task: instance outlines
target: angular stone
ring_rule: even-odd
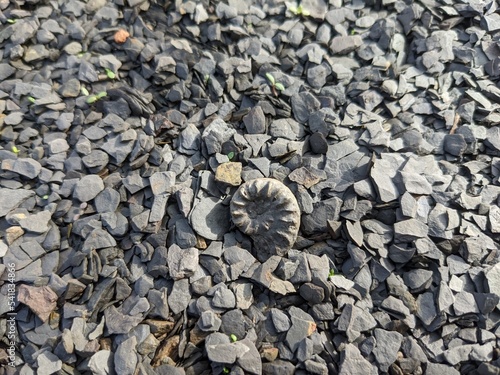
[[[340,366],[339,371],[339,375],[371,375],[379,372],[372,366],[372,365],[360,352],[357,346],[353,344],[349,343],[345,345],[344,349],[341,353]]]
[[[168,303],[171,310],[173,314],[177,314],[182,311],[186,309],[188,305],[191,298],[190,288],[188,279],[181,279],[175,281],[171,293],[168,297]]]
[[[243,117],[243,121],[245,125],[246,129],[249,134],[262,134],[266,133],[266,121],[264,113],[260,106],[254,106],[247,115]]]
[[[38,161],[28,158],[19,158],[14,161],[11,170],[14,172],[29,179],[33,179],[37,177],[40,173],[41,169],[41,165]],[[5,169],[4,164],[7,160],[2,163],[2,168]]]
[[[104,310],[104,315],[106,327],[109,334],[126,334],[140,323],[143,319],[142,315],[133,316],[125,315],[118,309],[115,306],[111,305]]]
[[[428,195],[432,193],[432,187],[425,177],[420,174],[416,173],[405,172],[401,172],[402,180],[403,183],[407,192],[412,194],[421,195]]]
[[[137,339],[134,335],[119,344],[115,352],[114,357],[114,368],[117,373],[125,375],[133,375],[135,371],[137,364],[137,357],[136,353],[137,343]]]
[[[390,366],[395,362],[398,357],[398,352],[400,349],[403,337],[399,332],[392,332],[377,328],[374,331],[377,344],[373,352],[376,360],[379,365],[379,369],[384,372],[387,372]]]
[[[361,46],[363,42],[361,36],[357,35],[350,35],[348,36],[337,36],[333,38],[330,45],[330,49],[334,55],[335,54],[344,55],[355,50]]]
[[[178,245],[174,244],[169,247],[168,252],[167,264],[168,264],[170,276],[175,280],[183,278],[192,276],[196,270],[198,266],[198,250],[195,248],[181,249]]]
[[[193,229],[201,236],[211,240],[219,240],[228,232],[231,224],[230,219],[229,207],[223,204],[219,199],[212,197],[204,198],[193,208],[190,217],[190,221]]]
[[[50,211],[42,211],[33,215],[29,215],[25,218],[19,221],[19,225],[26,231],[37,233],[46,233],[49,229],[49,222],[52,215]]]
[[[426,237],[428,233],[428,226],[419,220],[415,219],[409,219],[394,223],[394,237],[397,242],[410,242],[417,239]]]
[[[103,181],[101,177],[97,175],[86,175],[77,182],[74,189],[73,193],[73,197],[78,200],[82,202],[87,202],[93,199],[104,189],[104,185]]]
[[[150,176],[149,180],[152,191],[154,195],[159,195],[165,193],[170,193],[172,188],[176,182],[176,176],[175,172],[169,171],[167,172],[157,172]]]
[[[35,287],[22,284],[19,286],[17,296],[18,301],[26,305],[39,317],[42,322],[47,322],[52,311],[54,311],[57,305],[58,295],[47,286],[39,287]]]
[[[338,329],[345,332],[348,338],[349,342],[352,342],[361,335],[361,331],[362,332],[368,331],[376,327],[377,323],[373,317],[369,312],[362,309],[357,306],[350,304],[345,305],[341,315],[338,321]]]
[[[420,318],[420,319],[426,326],[430,326],[434,320],[437,316],[437,311],[434,299],[434,296],[432,292],[427,292],[418,296],[417,301],[416,300],[417,305],[416,316]]]
[[[242,163],[238,162],[227,162],[219,165],[216,170],[215,176],[215,180],[227,184],[231,186],[239,186],[242,182],[241,177],[242,167]]]

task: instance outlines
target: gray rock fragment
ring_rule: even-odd
[[[137,339],[135,336],[131,336],[120,344],[116,350],[114,354],[114,368],[117,373],[127,375],[133,375],[136,369],[137,363],[138,361],[136,351],[137,343]]]
[[[95,198],[104,188],[104,184],[101,177],[97,175],[86,175],[79,180],[76,184],[73,193],[73,197],[78,200],[82,202],[87,202]]]
[[[177,314],[182,311],[186,309],[188,305],[191,298],[190,287],[188,279],[181,279],[175,281],[170,295],[168,297],[168,303],[171,310],[173,314]]]
[[[193,229],[201,236],[211,240],[218,240],[222,238],[222,236],[228,232],[230,225],[230,218],[229,207],[223,204],[223,202],[216,198],[212,197],[203,198],[193,209],[190,216],[190,221]]]
[[[377,328],[374,331],[374,332],[377,343],[373,353],[381,371],[388,371],[389,367],[396,361],[403,337],[399,332],[392,332]]]
[[[348,343],[345,347],[341,354],[341,359],[339,371],[339,375],[373,375],[378,374],[378,370],[361,354],[358,348],[354,344]]]
[[[193,247],[186,249],[181,249],[178,245],[174,244],[169,247],[168,251],[168,255],[167,262],[169,270],[170,275],[174,280],[178,280],[184,278],[192,276],[196,270],[198,266],[198,250]]]

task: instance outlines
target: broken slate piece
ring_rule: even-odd
[[[423,195],[428,195],[432,193],[432,187],[425,177],[420,174],[416,173],[405,172],[401,172],[402,180],[403,183],[407,192],[412,194]]]
[[[355,50],[362,45],[362,40],[361,36],[357,35],[350,35],[348,36],[337,36],[333,38],[330,45],[330,49],[334,55],[335,54],[344,55]]]
[[[373,351],[376,360],[379,365],[379,369],[384,372],[387,372],[392,363],[394,363],[398,357],[398,352],[402,343],[403,337],[399,332],[392,331],[387,331],[382,329],[376,328],[374,331],[375,338],[377,344]]]
[[[243,117],[243,121],[245,125],[246,129],[249,134],[262,134],[266,133],[266,121],[264,113],[260,106],[254,106],[247,115]]]
[[[194,247],[186,249],[181,249],[178,245],[174,244],[169,247],[168,252],[167,262],[169,270],[170,275],[174,280],[178,280],[183,278],[192,276],[195,272],[198,266],[198,250]]]
[[[428,229],[427,225],[416,219],[409,219],[394,223],[394,238],[396,242],[410,242],[417,239],[426,237],[428,233]]]
[[[12,210],[16,208],[23,202],[31,196],[35,195],[35,191],[29,190],[15,189],[15,190],[4,188],[0,188],[0,217],[4,217],[6,215]]]
[[[33,179],[37,177],[41,170],[41,166],[39,162],[35,160],[28,158],[19,158],[14,161],[11,170],[14,172],[29,179]],[[7,169],[3,166],[5,162],[9,162],[12,160],[5,160],[2,164],[2,168]]]
[[[211,240],[220,240],[228,231],[230,227],[230,220],[229,207],[225,205],[218,199],[214,197],[207,197],[209,198],[204,198],[191,210],[190,220],[193,230],[201,236]]]
[[[86,175],[76,183],[73,193],[73,197],[78,200],[82,202],[87,202],[95,198],[104,188],[104,184],[101,177],[97,175]]]
[[[42,322],[46,322],[50,316],[51,312],[55,310],[57,303],[58,295],[47,286],[39,287],[29,286],[23,284],[19,286],[17,296],[18,301],[24,304],[30,308],[30,310],[38,316]]]

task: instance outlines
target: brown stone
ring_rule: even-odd
[[[312,171],[305,167],[300,167],[291,172],[288,176],[290,180],[302,185],[308,189],[316,184],[321,180],[320,176],[316,175]]]
[[[57,296],[55,292],[47,286],[39,287],[28,286],[23,284],[18,288],[18,300],[29,307],[31,311],[39,317],[41,321],[45,322],[48,320],[51,313],[56,307],[57,303]]]
[[[160,345],[151,363],[155,367],[165,363],[169,363],[169,359],[175,362],[178,357],[178,350],[180,339],[180,335],[175,335],[163,341]]]
[[[240,162],[227,162],[219,165],[217,168],[215,176],[215,180],[221,182],[225,183],[232,186],[237,186],[241,185],[242,181],[241,179],[242,165]]]
[[[24,230],[20,227],[18,226],[14,226],[6,229],[6,241],[8,245],[10,245],[16,240],[24,234]]]
[[[261,358],[262,358],[269,362],[273,362],[278,356],[279,352],[278,348],[272,347],[268,348],[264,348],[261,352]]]
[[[119,29],[114,35],[114,40],[115,42],[120,44],[125,43],[125,42],[130,35],[127,31],[123,29]]]
[[[163,335],[165,335],[171,332],[174,327],[175,323],[170,321],[152,319],[148,319],[143,322],[150,326],[150,330],[154,335],[157,338]]]

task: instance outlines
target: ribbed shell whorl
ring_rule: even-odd
[[[284,256],[293,245],[297,237],[300,224],[300,210],[296,199],[291,190],[278,180],[267,178],[258,178],[242,184],[233,197],[230,204],[230,209],[233,222],[240,230],[252,238],[255,252],[260,261],[264,261],[272,255]]]

